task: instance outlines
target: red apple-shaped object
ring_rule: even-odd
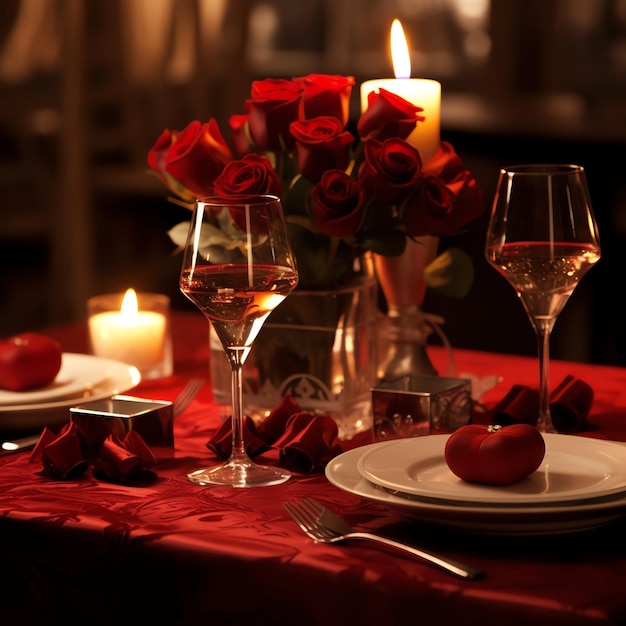
[[[60,344],[52,338],[34,333],[21,333],[0,344],[0,387],[12,391],[19,391],[45,385],[53,381],[56,377],[61,367],[62,361],[62,349]]]
[[[532,474],[542,463],[545,453],[545,441],[537,428],[528,424],[514,424],[502,427],[473,424],[461,427],[450,435],[445,446],[445,459],[450,470],[461,479],[469,482],[503,486],[512,484]]]

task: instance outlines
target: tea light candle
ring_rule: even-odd
[[[125,294],[120,309],[98,312],[91,312],[88,322],[93,354],[98,356],[122,361],[135,366],[146,377],[150,377],[151,370],[161,370],[167,355],[167,319],[165,313],[149,310],[139,310],[137,295],[134,289],[128,289]],[[90,306],[97,306],[97,297],[90,300]]]
[[[361,108],[364,112],[368,106],[368,95],[373,92],[378,92],[381,88],[397,95],[423,109],[420,115],[425,117],[424,122],[419,122],[406,141],[419,150],[423,163],[431,158],[438,150],[440,143],[440,130],[441,84],[435,80],[410,78],[411,70],[409,50],[400,21],[395,19],[391,28],[391,50],[394,69],[395,79],[377,79],[366,81],[361,85]]]

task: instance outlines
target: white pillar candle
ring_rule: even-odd
[[[118,360],[133,365],[139,369],[143,376],[149,377],[152,371],[163,371],[163,365],[167,359],[168,338],[167,319],[164,313],[153,311],[139,310],[137,296],[133,289],[129,289],[124,296],[120,310],[104,311],[90,314],[88,321],[92,350],[96,356]]]
[[[419,150],[423,163],[431,158],[438,150],[440,143],[440,128],[441,84],[435,80],[410,78],[411,70],[408,46],[399,20],[394,20],[391,32],[391,41],[394,70],[396,78],[375,79],[363,82],[360,88],[361,98],[361,110],[365,111],[368,106],[368,97],[371,92],[378,92],[381,88],[397,95],[423,109],[420,115],[425,117],[424,122],[418,122],[416,127],[406,141]]]

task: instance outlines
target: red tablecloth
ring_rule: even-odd
[[[596,532],[568,536],[500,538],[469,535],[406,520],[383,505],[337,489],[321,474],[296,476],[283,485],[247,490],[195,486],[186,479],[186,473],[213,459],[204,444],[220,422],[207,384],[193,403],[175,422],[176,457],[157,466],[158,481],[140,488],[98,481],[90,472],[76,480],[56,481],[41,475],[41,465],[29,463],[29,452],[0,458],[0,565],[5,582],[0,587],[0,624],[194,624],[313,625],[494,624],[626,624],[626,570],[625,523],[618,521]],[[281,502],[311,496],[339,511],[354,525],[439,550],[485,569],[485,580],[462,581],[421,562],[369,544],[320,545],[308,540],[285,513]],[[590,383],[596,392],[587,435],[626,440],[626,369],[556,362],[551,366],[554,383],[569,373]],[[208,376],[207,321],[193,313],[174,315],[175,376],[161,381],[142,383],[133,394],[156,399],[173,399],[190,376]],[[535,359],[456,350],[457,373],[502,375],[503,380],[484,400],[495,403],[514,384],[536,385],[537,368]],[[66,352],[86,350],[85,328],[79,326],[49,331],[62,342]],[[443,364],[446,357],[439,348],[432,348],[433,361]]]

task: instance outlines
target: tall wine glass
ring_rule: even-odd
[[[592,209],[584,169],[578,165],[534,164],[509,167],[501,169],[486,237],[485,252],[487,260],[507,279],[517,292],[534,328],[538,341],[538,351],[540,371],[538,428],[543,432],[555,432],[550,415],[549,364],[550,335],[557,318],[582,277],[600,258],[601,253],[597,226]]]
[[[180,288],[183,294],[197,306],[212,324],[226,352],[232,371],[232,452],[229,460],[221,465],[196,470],[187,476],[191,481],[201,485],[214,484],[247,487],[279,484],[289,479],[291,473],[280,468],[260,465],[253,462],[246,452],[243,431],[243,390],[242,367],[265,320],[294,288],[298,280],[295,259],[289,243],[286,224],[279,199],[273,196],[230,196],[226,198],[210,198],[197,202],[192,218],[180,276]]]

